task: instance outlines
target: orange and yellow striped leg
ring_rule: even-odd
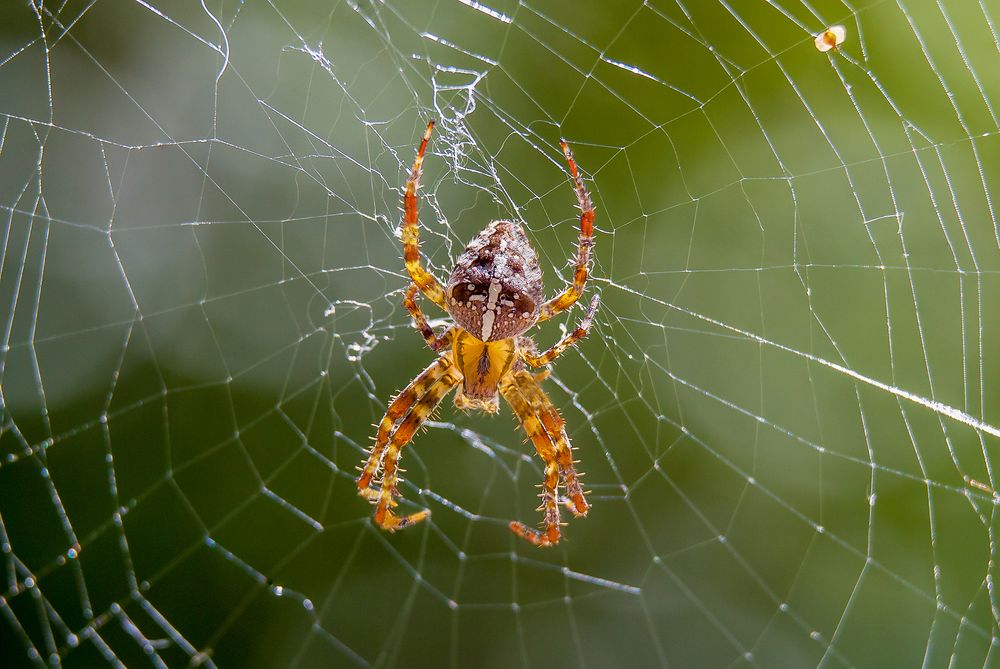
[[[572,448],[565,427],[565,421],[547,395],[540,386],[541,379],[526,372],[521,372],[514,376],[523,397],[527,399],[533,412],[538,416],[554,444],[559,471],[564,483],[568,500],[567,507],[577,517],[584,517],[589,509],[572,457]]]
[[[418,200],[417,192],[422,169],[423,157],[435,124],[432,119],[428,124],[418,150],[416,158],[406,183],[404,194],[404,222],[402,232],[403,251],[406,268],[413,281],[431,301],[443,310],[447,310],[443,288],[434,276],[421,265],[419,247]]]
[[[558,500],[559,467],[554,443],[541,421],[532,409],[528,400],[522,393],[518,383],[508,376],[501,386],[501,392],[514,411],[543,461],[545,474],[541,495],[542,504],[538,509],[544,511],[544,531],[533,529],[518,521],[510,521],[509,527],[516,535],[537,546],[545,547],[555,545],[560,540],[560,524]]]
[[[581,210],[580,221],[580,231],[576,266],[572,284],[561,294],[544,304],[540,312],[539,321],[547,320],[573,305],[582,294],[589,274],[589,265],[593,240],[593,226],[595,215],[593,203],[585,188],[571,151],[565,140],[561,140],[560,144],[571,172],[578,200],[578,205]]]
[[[393,429],[410,411],[414,404],[421,400],[435,383],[449,371],[453,363],[452,356],[450,352],[439,357],[409,384],[390,404],[378,427],[374,445],[357,481],[357,486],[360,495],[371,501],[377,498],[378,492],[372,489],[371,485],[378,472]]]
[[[451,342],[453,328],[448,329],[444,334],[437,336],[416,301],[418,287],[415,283],[411,283],[406,292],[403,303],[413,318],[414,327],[420,332],[428,345],[433,351],[438,352],[447,347]]]
[[[599,303],[599,296],[595,294],[587,314],[575,330],[545,352],[539,355],[535,355],[528,353],[522,353],[522,357],[530,366],[537,367],[547,365],[587,334]]]
[[[443,398],[459,381],[460,377],[456,369],[450,368],[427,391],[414,405],[407,417],[399,424],[392,436],[383,460],[383,476],[377,499],[374,521],[381,527],[391,532],[408,527],[425,519],[431,512],[427,509],[405,516],[396,516],[391,509],[397,505],[395,498],[398,494],[397,485],[399,481],[398,475],[400,471],[398,465],[401,449],[410,442],[416,431],[433,412]]]

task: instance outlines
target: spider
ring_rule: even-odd
[[[380,527],[391,532],[419,523],[431,513],[426,509],[406,516],[395,516],[400,452],[453,387],[456,407],[498,413],[500,394],[511,407],[545,464],[540,509],[544,511],[544,531],[536,530],[514,520],[508,524],[513,533],[537,546],[553,546],[560,540],[560,501],[577,517],[584,517],[589,509],[574,463],[564,421],[539,383],[548,376],[548,370],[533,374],[527,368],[546,366],[587,334],[600,298],[595,296],[584,319],[574,331],[540,355],[525,331],[576,304],[585,289],[593,239],[594,208],[566,141],[559,142],[571,173],[581,214],[578,250],[572,283],[560,294],[545,302],[539,260],[519,222],[506,220],[493,221],[475,236],[458,258],[445,287],[422,266],[419,252],[418,191],[424,156],[435,122],[429,121],[405,186],[402,236],[405,266],[412,280],[403,303],[430,349],[441,354],[390,403],[377,429],[374,445],[356,483],[360,495],[376,505],[374,520]],[[442,334],[436,334],[416,302],[418,290],[456,322]],[[559,500],[559,482],[565,487],[566,499]]]

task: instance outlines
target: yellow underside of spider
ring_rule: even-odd
[[[513,338],[495,342],[485,343],[463,331],[458,331],[454,337],[453,348],[456,365],[462,373],[463,381],[456,394],[455,405],[461,409],[477,409],[490,413],[499,412],[498,391],[502,377],[509,372],[517,354],[517,347]]]

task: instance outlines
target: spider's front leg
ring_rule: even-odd
[[[585,496],[572,456],[572,448],[565,427],[565,421],[547,395],[541,388],[540,383],[547,375],[532,375],[524,371],[514,377],[523,397],[530,403],[531,409],[541,422],[554,444],[559,473],[564,483],[568,499],[564,504],[577,518],[586,516],[590,508]]]
[[[452,329],[448,330],[440,336],[435,333],[416,301],[419,288],[415,283],[411,283],[406,292],[403,303],[413,318],[414,327],[420,332],[431,350],[438,352],[445,348],[451,343]]]
[[[376,502],[375,521],[382,528],[392,532],[424,520],[430,513],[426,510],[398,518],[390,509],[397,505],[393,498],[398,492],[396,488],[398,481],[398,461],[401,450],[412,438],[415,432],[432,413],[443,398],[460,380],[460,374],[454,366],[450,353],[445,353],[434,362],[401,392],[389,406],[379,425],[374,445],[357,483],[359,494],[369,500]],[[371,486],[380,467],[383,471],[381,485],[377,490]]]
[[[514,411],[543,461],[545,474],[540,511],[544,511],[544,531],[535,530],[518,521],[512,521],[509,526],[515,534],[535,545],[544,547],[555,545],[560,539],[558,488],[560,475],[564,481],[574,515],[584,516],[589,509],[573,464],[569,442],[563,426],[564,422],[534,377],[525,370],[507,376],[501,386],[501,392]]]

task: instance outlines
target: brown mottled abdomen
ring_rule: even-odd
[[[496,341],[513,337],[528,330],[537,319],[543,297],[542,275],[537,256],[520,224],[512,221],[493,221],[472,240],[458,259],[446,286],[446,302],[450,314],[459,326],[482,341]]]

